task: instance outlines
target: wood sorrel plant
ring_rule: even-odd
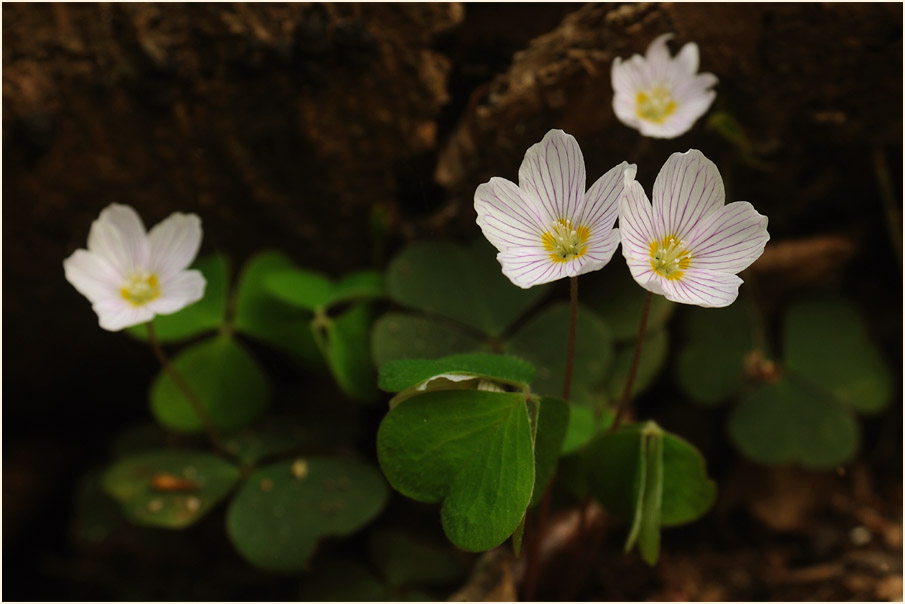
[[[585,193],[585,171],[581,152],[574,138],[556,129],[528,150],[519,172],[519,186],[498,177],[476,189],[477,221],[488,240],[497,248],[502,273],[523,289],[569,276],[570,302],[567,344],[559,354],[565,359],[561,399],[531,391],[535,368],[507,356],[455,355],[432,361],[399,359],[382,367],[380,387],[398,393],[378,433],[378,455],[385,474],[395,489],[419,501],[442,502],[441,515],[445,532],[457,546],[473,551],[489,549],[512,535],[518,551],[529,506],[541,502],[539,518],[529,539],[525,597],[532,599],[538,574],[538,545],[545,530],[550,500],[550,485],[568,430],[577,323],[577,276],[606,266],[620,238],[633,278],[649,292],[644,301],[637,339],[619,404],[607,431],[597,427],[585,447],[580,490],[595,495],[606,508],[632,520],[626,549],[639,542],[644,558],[652,564],[658,556],[660,527],[691,521],[708,509],[714,495],[714,485],[707,479],[702,458],[691,446],[652,423],[623,425],[645,339],[652,293],[664,294],[669,300],[705,306],[726,306],[734,300],[741,280],[734,275],[759,257],[767,240],[766,220],[744,201],[724,206],[723,183],[715,166],[696,150],[672,156],[656,179],[653,210],[634,178],[636,166],[624,163],[607,172]],[[622,229],[613,229],[618,214]]]

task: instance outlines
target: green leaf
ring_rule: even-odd
[[[758,462],[772,464],[796,462],[805,468],[818,469],[830,469],[851,460],[857,451],[859,440],[858,426],[851,412],[806,384],[800,384],[786,378],[778,383],[765,385],[751,392],[733,409],[729,422],[729,431],[735,443],[745,455]]]
[[[661,507],[661,525],[666,526],[675,526],[692,522],[704,514],[713,504],[716,490],[715,483],[707,477],[703,456],[688,442],[649,422],[645,425],[631,424],[621,427],[616,433],[605,433],[595,439],[589,446],[589,457],[592,461],[593,475],[592,492],[610,513],[627,519],[633,515],[640,463],[641,439],[646,429],[650,430],[652,425],[662,434],[663,484]]]
[[[880,352],[870,340],[865,324],[856,308],[843,299],[826,297],[797,303],[788,310],[785,326],[784,340],[785,360],[788,370],[808,380],[816,387],[825,391],[842,404],[862,413],[874,413],[883,409],[892,398],[892,378]]]
[[[383,277],[379,272],[371,270],[363,270],[347,274],[337,281],[333,291],[326,305],[330,306],[345,302],[356,300],[364,300],[383,297],[385,294]]]
[[[321,273],[305,269],[286,268],[267,273],[265,280],[265,286],[275,297],[288,304],[311,311],[322,309],[344,302],[382,297],[383,293],[382,275],[372,270],[360,271],[348,274],[335,283]]]
[[[583,303],[598,313],[610,328],[612,337],[617,342],[634,342],[637,338],[644,302],[648,292],[637,284],[624,264],[612,269],[597,272],[587,278],[580,294]],[[648,332],[664,327],[673,313],[676,305],[660,295],[653,295],[646,328]]]
[[[334,288],[332,282],[325,276],[320,273],[310,270],[294,268],[286,268],[269,272],[264,278],[264,285],[274,297],[290,305],[313,311],[323,306],[329,300]]]
[[[105,472],[102,480],[104,490],[120,503],[126,516],[134,523],[164,528],[179,529],[190,526],[212,509],[233,487],[241,476],[238,468],[210,453],[180,450],[152,450],[121,459]]]
[[[540,400],[534,449],[535,465],[535,478],[534,489],[530,505],[533,506],[540,502],[547,484],[553,476],[565,437],[570,413],[570,406],[559,398],[545,397]]]
[[[372,400],[377,393],[369,343],[370,326],[372,317],[372,309],[367,304],[360,304],[350,308],[337,318],[327,320],[324,331],[321,335],[321,345],[326,359],[333,375],[342,390],[351,397],[361,400]]]
[[[645,562],[650,565],[655,565],[659,555],[660,541],[661,512],[663,493],[664,472],[663,453],[663,435],[658,429],[644,434],[642,440],[645,471],[643,494],[640,502],[642,519],[638,539],[639,548]]]
[[[594,410],[583,405],[574,404],[570,406],[569,420],[562,448],[561,455],[568,455],[576,451],[588,443],[598,432],[609,428],[614,418],[614,414],[607,410],[602,410],[596,418]]]
[[[524,290],[514,285],[503,275],[499,264],[495,259],[496,251],[483,240],[469,247],[440,242],[425,242],[413,244],[403,250],[391,261],[387,273],[387,287],[389,295],[400,304],[453,319],[491,336],[498,336],[522,314],[548,292],[546,285]]]
[[[273,272],[292,268],[292,263],[284,254],[272,251],[263,251],[248,260],[240,276],[236,295],[235,328],[241,333],[254,337],[293,355],[297,359],[308,366],[322,367],[324,363],[310,328],[311,314],[276,299],[265,284],[265,279]]]
[[[208,414],[215,428],[228,431],[243,427],[257,418],[269,404],[270,388],[268,379],[248,352],[237,342],[227,336],[219,336],[198,343],[184,350],[172,362],[173,368],[183,378]],[[167,428],[182,432],[200,432],[203,426],[191,404],[165,371],[161,370],[153,382],[150,394],[151,409],[156,419]]]
[[[215,330],[221,327],[225,319],[226,304],[228,293],[228,279],[229,269],[226,257],[218,254],[202,258],[195,262],[191,268],[198,270],[204,275],[206,282],[204,294],[201,300],[173,314],[156,316],[152,321],[157,339],[163,342],[175,342],[182,341],[202,333]],[[142,324],[128,328],[127,332],[138,339],[147,340],[147,326]]]
[[[397,589],[407,585],[443,585],[457,582],[463,577],[465,569],[459,558],[454,555],[447,544],[439,544],[433,543],[410,531],[387,529],[378,529],[373,533],[368,541],[369,558],[382,573],[391,588]]]
[[[372,355],[376,366],[381,367],[390,362],[403,359],[433,359],[457,353],[463,353],[486,349],[486,345],[483,340],[458,328],[416,315],[390,312],[384,315],[375,322],[372,332]]]
[[[499,545],[515,531],[531,498],[534,481],[534,461],[531,431],[524,396],[520,394],[451,390],[430,392],[405,400],[386,415],[378,431],[377,446],[380,465],[391,485],[402,494],[419,501],[442,502],[441,517],[445,533],[455,545],[468,551],[482,551]]]
[[[537,368],[537,376],[532,385],[533,390],[542,395],[561,396],[566,362],[570,316],[569,303],[552,305],[535,316],[505,344],[505,349],[512,354],[532,362]],[[611,336],[607,326],[594,312],[579,304],[572,389],[572,402],[591,403],[593,399],[592,390],[602,382],[612,358]]]
[[[324,458],[307,458],[270,465],[253,472],[231,504],[227,514],[227,531],[235,547],[244,558],[258,568],[277,573],[294,573],[304,569],[319,539],[326,536],[344,536],[354,533],[377,516],[386,504],[388,492],[380,474],[372,466],[355,460]]]
[[[664,469],[661,517],[660,521],[663,526],[676,526],[691,523],[706,513],[714,503],[716,495],[716,483],[707,477],[705,458],[695,447],[683,439],[668,432],[663,432],[662,452]]]
[[[647,333],[644,341],[631,396],[636,397],[650,386],[658,375],[666,361],[668,350],[668,339],[666,331],[661,328]],[[630,369],[634,353],[635,342],[621,344],[617,346],[605,383],[605,390],[610,400],[617,401],[621,400]]]
[[[415,359],[399,360],[388,363],[381,367],[378,384],[381,389],[388,392],[398,392],[420,384],[436,376],[451,374],[472,376],[526,388],[534,377],[536,370],[529,362],[516,357],[483,353],[450,355],[436,360],[426,359]]]
[[[680,388],[691,400],[704,405],[715,405],[721,403],[740,392],[745,382],[745,356],[755,348],[753,333],[755,326],[754,309],[745,297],[741,297],[733,304],[724,308],[706,308],[690,307],[683,310],[685,344],[677,353],[675,375]]]

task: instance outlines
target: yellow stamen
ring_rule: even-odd
[[[140,270],[136,270],[131,273],[122,287],[120,291],[122,297],[133,306],[140,306],[157,298],[160,294],[158,280],[156,275]]]
[[[681,279],[684,270],[688,269],[691,261],[691,254],[676,236],[668,236],[659,241],[653,241],[650,245],[651,266],[654,271],[661,276],[671,280]]]
[[[659,124],[665,121],[667,117],[674,113],[677,105],[667,88],[661,85],[656,85],[651,90],[638,92],[636,100],[637,102],[637,115],[642,119]]]
[[[573,227],[571,221],[561,218],[554,223],[550,231],[543,233],[541,240],[545,250],[550,252],[550,258],[555,262],[566,262],[574,258],[583,256],[587,250],[587,244],[590,234],[589,228],[585,226]]]

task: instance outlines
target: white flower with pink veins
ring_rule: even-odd
[[[186,270],[196,257],[202,238],[201,219],[195,214],[174,213],[147,232],[138,214],[129,205],[111,204],[102,211],[98,219],[93,222],[89,234],[87,248],[77,250],[63,262],[66,279],[91,302],[103,329],[115,331],[150,321],[154,316],[174,313],[203,298],[206,282],[198,270]]]
[[[769,238],[766,217],[758,213],[750,203],[742,201],[726,204],[723,182],[717,167],[697,149],[671,155],[656,178],[650,203],[640,184],[634,180],[634,171],[625,171],[625,193],[620,206],[620,226],[623,253],[633,277],[641,286],[672,301],[706,307],[725,307],[735,300],[742,280],[736,275],[760,257]]]
[[[640,131],[642,135],[655,138],[674,138],[687,132],[710,107],[717,94],[711,89],[718,81],[716,76],[710,73],[697,73],[699,62],[699,52],[696,43],[687,43],[675,58],[671,56],[666,43],[673,34],[665,34],[656,38],[649,46],[645,57],[636,54],[624,62],[618,56],[613,63],[611,73],[613,92],[613,109],[618,119],[626,125]]]
[[[618,213],[618,203],[623,191],[623,172],[634,174],[635,166],[624,162],[607,172],[586,191],[586,172],[582,153],[575,138],[560,130],[550,130],[540,142],[529,148],[519,170],[519,185],[497,176],[477,188],[474,199],[477,222],[486,238],[500,251],[497,257],[502,266],[502,272],[517,286],[525,288],[598,270],[609,262],[619,244],[619,232],[614,226]]]

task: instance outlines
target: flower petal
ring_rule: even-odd
[[[614,226],[619,214],[619,201],[623,194],[626,177],[633,180],[637,170],[637,165],[623,162],[607,172],[596,181],[586,193],[582,211],[573,222],[587,227],[591,230],[592,236],[599,233],[608,233]]]
[[[498,254],[497,258],[501,265],[503,274],[519,287],[526,289],[537,285],[554,281],[567,276],[567,262],[554,262],[551,258],[550,253],[541,247],[535,248],[519,248],[506,250]]]
[[[575,138],[560,130],[550,130],[541,141],[528,149],[519,170],[519,188],[537,197],[552,220],[565,219],[572,221],[579,214],[585,195],[586,176],[583,155]]]
[[[667,299],[676,302],[707,307],[725,307],[734,302],[738,295],[738,288],[744,282],[734,274],[691,268],[684,271],[679,279],[664,279],[660,281]]]
[[[76,251],[63,262],[65,277],[80,293],[93,303],[116,296],[118,288],[122,285],[122,279],[112,265],[103,258],[85,250],[81,249]]]
[[[677,75],[692,77],[697,71],[699,67],[699,50],[697,44],[693,42],[689,42],[684,45],[673,61],[674,71]]]
[[[585,254],[575,260],[581,260],[580,271],[575,273],[575,275],[587,273],[602,268],[609,263],[621,241],[621,234],[619,228],[602,231],[600,235],[592,235],[587,244],[587,248]]]
[[[194,270],[186,270],[169,277],[160,283],[160,296],[146,305],[153,313],[164,315],[174,313],[200,300],[204,294],[206,283],[205,279],[200,271]]]
[[[201,220],[197,215],[176,212],[153,227],[148,237],[150,248],[149,270],[163,280],[174,275],[189,266],[195,258],[200,247],[202,237]]]
[[[757,212],[749,202],[734,202],[706,217],[698,226],[695,232],[688,240],[688,246],[692,259],[692,267],[715,271],[737,273],[746,268],[762,254],[769,237],[767,230],[768,219]]]
[[[120,204],[111,204],[101,212],[100,216],[92,223],[88,240],[88,250],[106,260],[122,275],[138,267],[143,267],[147,264],[149,246],[144,226],[140,218],[133,208]]]
[[[634,279],[644,288],[659,294],[663,293],[657,274],[653,271],[650,255],[650,243],[658,240],[654,225],[651,205],[640,184],[631,177],[627,169],[624,183],[625,193],[620,203],[620,227],[622,251]]]
[[[148,322],[154,317],[154,313],[147,305],[139,306],[132,305],[121,298],[112,298],[93,304],[93,308],[98,315],[100,327],[109,331],[118,331],[131,326]]]
[[[535,197],[518,188],[514,183],[502,178],[494,177],[490,181],[479,186],[475,193],[474,204],[477,215],[477,222],[486,238],[500,251],[524,246],[535,247],[541,244],[541,236],[549,227],[552,220]]]
[[[673,61],[668,47],[667,42],[675,36],[671,33],[667,33],[659,36],[651,42],[646,52],[646,61],[649,75],[651,82],[665,84],[670,82],[672,78]]]
[[[698,150],[692,149],[685,153],[675,153],[671,155],[657,176],[653,190],[653,214],[656,218],[656,231],[661,237],[674,236],[684,241],[688,239],[699,222],[710,213],[722,207],[725,199],[723,183],[717,167]]]

